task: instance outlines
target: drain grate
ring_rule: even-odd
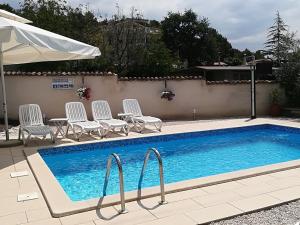
[[[20,194],[18,195],[17,200],[19,202],[31,200],[38,199],[38,193],[36,192],[32,192],[34,193]]]
[[[29,172],[27,171],[21,171],[19,172],[13,172],[10,174],[11,178],[13,178],[27,176],[29,175]]]

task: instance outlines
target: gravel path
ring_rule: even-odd
[[[212,225],[296,225],[300,220],[300,200],[293,202],[266,210],[245,215],[239,216],[234,218],[213,223],[209,224]]]

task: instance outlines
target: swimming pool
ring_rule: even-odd
[[[78,145],[39,150],[40,154],[60,184],[71,200],[78,201],[96,198],[102,195],[102,191],[106,169],[106,160],[111,153],[117,153],[120,157],[123,165],[125,186],[125,191],[137,190],[145,152],[151,147],[157,148],[161,155],[163,160],[166,183],[171,183],[235,171],[293,160],[300,159],[300,129],[273,125],[256,125],[245,127],[167,135],[162,135],[150,137]],[[159,185],[158,163],[152,154],[149,161],[143,181],[142,187],[150,187]],[[117,166],[113,165],[107,190],[108,194],[114,194],[119,192]]]

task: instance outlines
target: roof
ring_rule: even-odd
[[[171,80],[203,80],[203,77],[201,76],[197,76],[189,75],[191,76],[185,75],[175,75],[173,76],[167,76],[163,77],[153,76],[141,77],[143,76],[129,77],[119,77],[119,80],[122,81],[154,81]]]
[[[216,66],[226,66],[229,65],[224,62],[214,62],[213,65]]]
[[[218,71],[216,70],[223,71],[251,71],[250,66],[199,66],[195,67],[197,68],[208,71]]]
[[[223,84],[221,85],[227,84],[231,85],[240,84],[250,84],[251,82],[251,80],[223,80],[221,81],[206,81],[206,84],[209,85],[216,85]],[[256,83],[265,84],[279,83],[277,82],[279,81],[274,80],[256,80]]]
[[[117,74],[110,72],[101,72],[97,71],[91,72],[84,71],[76,72],[57,72],[53,71],[43,72],[30,72],[12,71],[6,71],[4,72],[5,76],[117,76]]]

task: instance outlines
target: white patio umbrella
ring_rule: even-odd
[[[10,12],[0,9],[0,17],[2,17],[13,20],[23,23],[31,23],[33,22],[25,18],[19,16]]]
[[[5,18],[0,17],[0,66],[3,97],[3,108],[5,124],[6,140],[9,140],[7,110],[6,95],[4,77],[3,65],[7,65],[28,63],[48,61],[76,60],[81,59],[92,59],[101,54],[98,48],[60,35],[23,23]]]

